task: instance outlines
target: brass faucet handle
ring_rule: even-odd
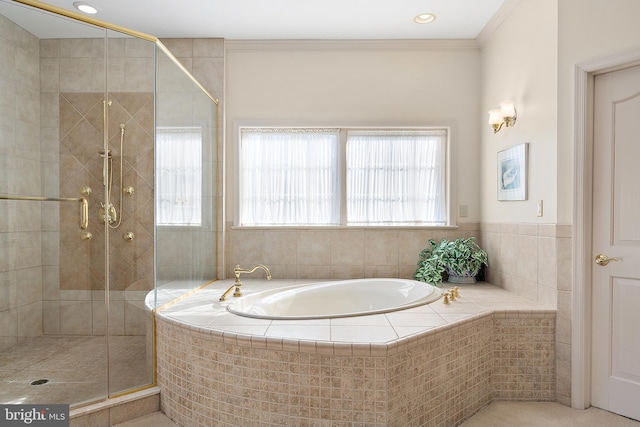
[[[454,289],[453,288],[448,291],[448,292],[450,295],[450,299],[451,301],[455,301],[456,299],[456,294]]]
[[[450,305],[450,292],[448,291],[444,293],[444,298],[443,303],[448,305],[449,303]]]
[[[456,286],[453,288],[453,292],[456,298],[459,298],[460,294],[459,293],[459,288],[460,287]]]

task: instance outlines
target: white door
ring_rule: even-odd
[[[599,75],[595,79],[594,116],[594,169],[592,275],[592,405],[632,418],[640,420],[640,65],[622,70]],[[605,257],[618,259],[607,262]],[[596,263],[597,255],[602,259]]]

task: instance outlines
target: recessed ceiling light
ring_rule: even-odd
[[[74,1],[73,6],[82,12],[89,14],[96,14],[98,10],[94,7],[84,2],[75,2]]]
[[[436,18],[435,14],[431,13],[423,13],[418,15],[414,18],[414,22],[418,23],[419,24],[424,24],[428,23],[433,22]]]

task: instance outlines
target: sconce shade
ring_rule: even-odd
[[[498,109],[494,109],[489,111],[489,119],[488,123],[492,125],[494,125],[502,123],[503,119],[501,112],[502,111]]]
[[[503,119],[505,117],[514,117],[515,115],[515,108],[513,102],[509,101],[503,101],[500,105],[500,111],[502,115]]]
[[[500,103],[500,109],[493,109],[489,111],[489,119],[488,123],[492,126],[494,133],[496,133],[501,130],[502,126],[510,127],[515,125],[517,117],[517,112],[514,105],[512,101],[504,101]]]

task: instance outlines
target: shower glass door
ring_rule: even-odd
[[[215,280],[217,276],[217,248],[220,237],[221,224],[217,223],[216,182],[218,160],[217,149],[217,102],[189,75],[176,62],[172,55],[159,44],[156,49],[156,101],[155,116],[156,148],[155,165],[156,209],[156,264],[157,308],[173,299]],[[185,66],[192,65],[190,59]]]
[[[103,102],[106,93],[107,55],[104,29],[3,0],[0,4],[0,171],[0,194],[8,197],[0,202],[0,403],[67,403],[72,405],[103,399],[108,395],[107,352],[105,329],[105,229],[96,220],[101,193],[102,163],[99,151],[103,146],[104,132]],[[88,201],[88,225],[80,225],[79,197]],[[38,198],[53,199],[49,201],[33,200]]]
[[[216,219],[216,169],[217,103],[161,43],[152,37],[92,21],[95,25],[7,0],[0,0],[0,404],[68,404],[74,407],[154,385],[154,342],[153,309],[176,296],[216,279],[217,272],[217,247],[222,239]],[[156,283],[165,290],[156,301]]]
[[[97,219],[104,225],[107,238],[108,284],[107,301],[109,394],[114,395],[153,383],[153,314],[145,305],[145,297],[154,287],[154,135],[155,43],[109,30],[106,35],[108,52],[107,155],[104,165],[105,185],[101,187],[105,204]]]

